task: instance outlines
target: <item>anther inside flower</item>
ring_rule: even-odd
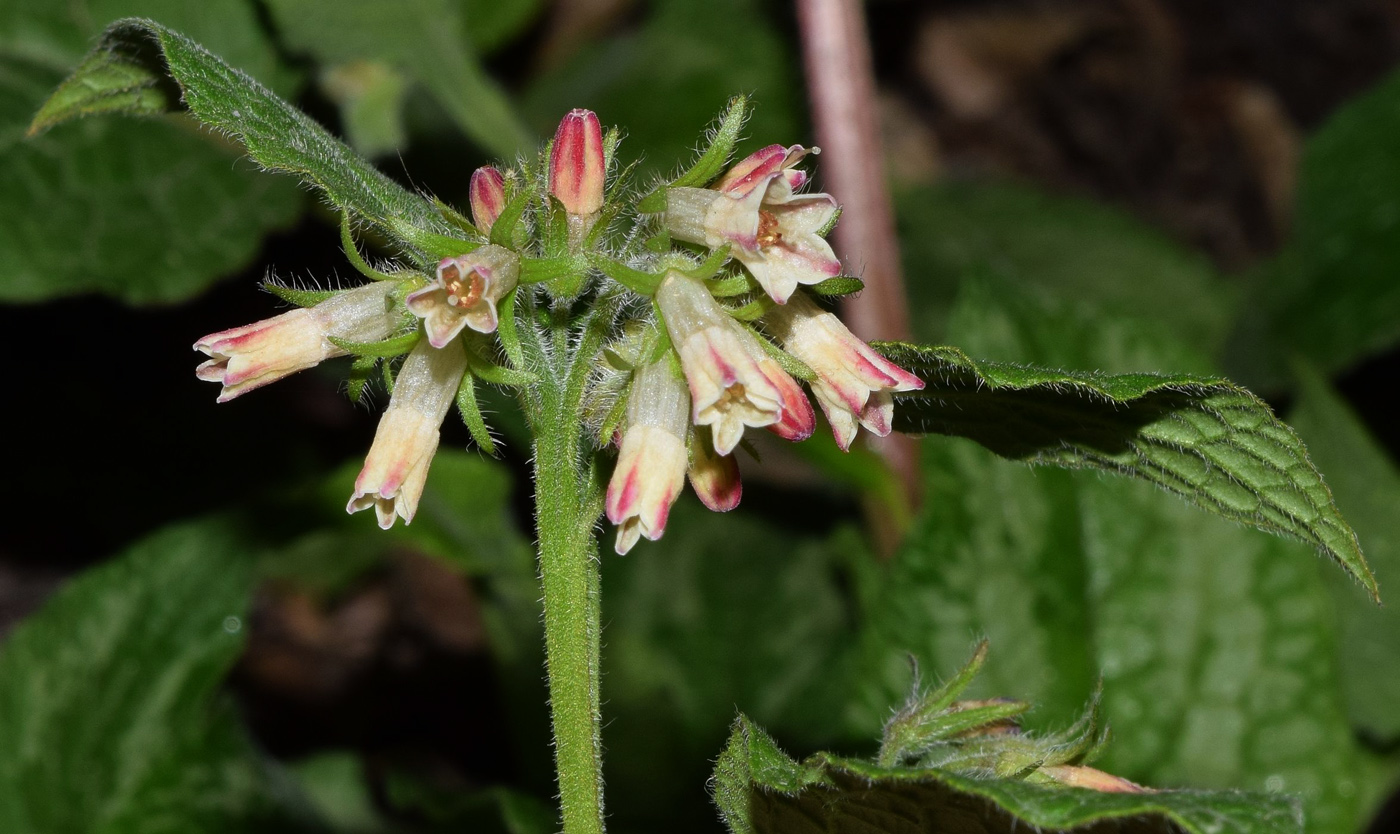
[[[726,244],[771,297],[782,305],[800,285],[817,283],[840,274],[840,263],[821,234],[831,225],[838,208],[834,198],[824,193],[801,195],[794,192],[806,183],[806,174],[792,168],[809,153],[804,147],[773,145],[759,151],[737,164],[711,189],[673,188],[668,191],[665,223],[673,237],[717,249]]]
[[[469,195],[473,226],[458,240],[433,229],[401,246],[412,262],[387,273],[359,267],[376,281],[251,326],[212,334],[195,345],[211,358],[196,371],[201,378],[223,383],[222,401],[347,351],[356,353],[360,385],[373,365],[382,361],[392,394],[346,510],[374,509],[381,528],[414,518],[438,444],[441,423],[455,403],[479,443],[493,442],[475,396],[476,384],[516,385],[535,426],[544,397],[531,386],[548,383],[551,397],[575,396],[557,430],[593,436],[597,454],[610,454],[615,428],[619,453],[606,491],[605,514],[618,528],[616,551],[626,553],[642,538],[659,539],[687,475],[699,499],[713,511],[733,510],[743,493],[734,451],[750,426],[796,442],[813,433],[816,414],[802,383],[784,370],[783,352],[816,373],[810,387],[844,450],[862,427],[880,436],[890,431],[894,393],[921,388],[922,381],[880,356],[798,289],[838,274],[841,266],[822,237],[836,216],[836,202],[827,194],[798,194],[808,177],[795,167],[809,152],[801,146],[771,145],[738,162],[707,188],[672,187],[665,190],[666,212],[660,219],[605,202],[620,188],[608,188],[603,136],[596,114],[579,109],[564,117],[548,157],[510,172],[512,198],[529,197],[524,213],[504,219],[507,176],[494,166],[474,172]],[[697,255],[683,244],[664,252],[637,244],[658,238],[659,224],[678,240],[733,253],[721,284],[742,268],[778,303],[756,328],[738,320],[712,293],[714,285],[690,272]],[[521,241],[507,245],[482,242],[501,221],[517,224],[496,240]],[[465,345],[458,337],[467,328],[489,337]],[[628,356],[620,365],[601,362],[609,351]],[[617,228],[593,229],[606,210]],[[460,230],[460,213],[443,214]],[[509,318],[498,306],[510,298]]]
[[[408,295],[405,300],[408,310],[424,321],[425,335],[434,347],[442,348],[466,327],[481,333],[493,333],[498,325],[497,302],[516,285],[519,272],[519,257],[502,246],[486,245],[466,255],[444,259],[438,264],[435,280],[427,286]]]

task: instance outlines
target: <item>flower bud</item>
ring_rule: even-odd
[[[574,109],[559,124],[550,154],[549,189],[569,214],[579,217],[591,217],[601,211],[604,194],[605,164],[600,122],[594,112],[584,109]]]
[[[654,298],[678,354],[692,395],[693,423],[711,426],[716,452],[727,456],[740,441],[745,426],[764,427],[782,423],[787,414],[799,423],[791,428],[800,434],[801,408],[793,398],[793,392],[801,393],[795,382],[764,352],[754,335],[727,315],[701,281],[672,270],[662,281]]]
[[[889,435],[893,413],[892,392],[919,390],[925,385],[922,380],[886,359],[852,334],[836,316],[823,310],[805,294],[793,295],[787,305],[775,308],[764,320],[769,330],[788,352],[808,365],[819,377],[810,385],[832,428],[838,446],[844,450],[849,448],[860,425],[878,436]]]
[[[497,302],[517,285],[519,271],[519,257],[512,251],[500,246],[487,244],[463,256],[443,259],[439,264],[433,282],[407,296],[404,302],[410,312],[423,319],[428,342],[441,349],[467,327],[482,333],[494,332],[498,325]]]
[[[726,512],[738,507],[742,494],[742,485],[738,465],[733,455],[721,456],[715,451],[710,431],[704,427],[696,427],[692,433],[690,445],[690,464],[688,475],[691,486],[703,504],[709,509],[716,512]]]
[[[198,367],[196,374],[199,379],[223,384],[217,402],[224,402],[301,370],[313,367],[328,358],[344,355],[344,351],[327,340],[332,337],[353,341],[377,341],[388,337],[398,325],[399,317],[394,311],[390,297],[394,282],[377,282],[339,293],[313,307],[297,309],[257,323],[208,335],[192,346],[211,358]]]
[[[772,299],[783,305],[800,284],[814,284],[840,274],[840,263],[821,234],[834,220],[838,205],[828,193],[799,195],[794,192],[807,182],[806,174],[793,168],[809,152],[801,146],[772,145],[755,153],[735,165],[711,189],[669,188],[664,222],[673,237],[717,249],[727,244]]]
[[[381,529],[391,529],[396,518],[402,518],[406,524],[412,522],[439,439],[439,429],[455,397],[467,367],[466,353],[458,342],[440,350],[421,340],[405,360],[397,375],[390,403],[379,423],[374,440],[347,507],[348,514],[373,507]]]
[[[492,166],[483,166],[475,171],[470,179],[469,194],[470,204],[474,223],[482,233],[489,234],[494,223],[505,207],[504,179],[500,171]]]
[[[673,375],[668,357],[637,369],[627,404],[627,426],[624,432],[618,461],[607,490],[606,511],[609,521],[619,526],[615,548],[617,553],[626,554],[642,536],[654,541],[661,537],[671,508],[683,487],[687,463],[685,436],[688,424],[689,397],[682,381]]]

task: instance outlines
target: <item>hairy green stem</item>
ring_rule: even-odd
[[[599,663],[600,650],[599,577],[594,524],[601,510],[601,493],[596,481],[583,466],[580,429],[576,404],[556,388],[542,399],[539,419],[535,424],[534,476],[550,701],[564,834],[600,834],[604,831],[600,731]]]

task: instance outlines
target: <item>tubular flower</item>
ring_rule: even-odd
[[[609,521],[619,526],[615,547],[617,554],[626,554],[642,536],[654,541],[662,535],[671,508],[683,487],[687,464],[686,437],[690,400],[683,382],[674,376],[668,358],[637,369],[627,408],[627,425],[623,435],[619,457],[607,491],[606,511]]]
[[[196,374],[199,379],[223,384],[217,402],[225,402],[252,390],[346,353],[327,339],[331,337],[352,341],[378,341],[390,335],[400,322],[389,298],[393,284],[386,282],[367,285],[337,294],[313,307],[297,309],[260,322],[211,334],[197,341],[193,347],[211,358],[197,367]]]
[[[469,184],[469,200],[474,224],[481,232],[488,234],[505,206],[504,181],[502,173],[496,167],[484,166],[474,171]]]
[[[779,430],[796,436],[802,432],[801,417],[804,407],[810,420],[810,407],[797,384],[764,353],[755,336],[727,315],[701,281],[671,270],[661,282],[654,299],[678,354],[692,395],[692,420],[697,426],[711,426],[716,452],[727,456],[739,443],[745,426],[764,427],[782,423],[787,416],[795,424]]]
[[[844,450],[849,448],[860,426],[879,436],[889,435],[893,411],[892,393],[923,389],[923,381],[881,356],[850,332],[834,314],[825,311],[802,293],[791,297],[789,304],[774,309],[764,320],[770,331],[790,353],[811,367],[819,378],[810,385],[831,426],[838,446]]]
[[[516,286],[519,273],[519,256],[504,247],[487,244],[463,256],[443,259],[438,265],[434,281],[407,296],[404,302],[411,313],[423,319],[427,339],[433,347],[442,348],[467,327],[482,333],[493,333],[498,326],[497,304],[502,297]]]
[[[389,405],[381,419],[364,466],[356,480],[353,494],[346,508],[349,514],[373,507],[381,529],[390,529],[398,517],[409,523],[413,519],[439,439],[439,429],[456,395],[467,367],[467,357],[459,342],[440,349],[421,340],[405,360],[397,376]]]
[[[732,455],[722,456],[715,451],[709,431],[697,426],[691,435],[688,477],[692,487],[704,506],[715,512],[726,512],[738,507],[742,494],[742,484],[737,462]]]
[[[792,168],[809,153],[803,146],[770,145],[739,162],[710,189],[676,187],[668,190],[665,223],[673,237],[717,249],[727,245],[774,301],[784,304],[800,284],[813,284],[840,274],[840,263],[821,234],[833,223],[838,203],[827,193],[800,195],[794,192],[806,183],[806,173]]]

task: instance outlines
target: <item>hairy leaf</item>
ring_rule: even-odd
[[[78,578],[12,634],[0,650],[0,831],[15,832],[226,831],[240,821],[268,813],[272,800],[259,765],[231,712],[214,699],[219,683],[240,652],[251,579],[251,559],[239,548],[237,531],[225,524],[207,523],[171,528],[132,548],[127,554]]]
[[[318,186],[337,207],[355,214],[394,240],[403,241],[414,232],[455,238],[461,235],[443,218],[431,201],[407,191],[368,164],[326,130],[240,70],[235,69],[186,36],[152,21],[128,19],[111,26],[98,45],[35,118],[33,129],[39,131],[80,116],[130,111],[132,89],[162,90],[161,108],[175,109],[179,103],[174,92],[165,88],[167,74],[177,82],[185,107],[203,123],[240,141],[254,160],[270,169],[293,173]],[[405,243],[404,248],[424,264],[433,259],[415,246]],[[143,98],[141,112],[150,112],[150,104]]]
[[[832,831],[866,831],[893,834],[930,834],[952,830],[974,834],[1010,834],[1028,829],[1043,831],[1185,832],[1189,834],[1236,834],[1301,831],[1297,806],[1282,797],[1236,793],[1172,792],[1115,793],[1037,785],[1014,779],[975,778],[934,768],[882,768],[864,761],[819,754],[799,763],[788,756],[759,728],[741,714],[717,764],[714,782],[715,802],[733,834],[815,834]]]
[[[877,343],[878,350],[925,381],[925,389],[896,395],[896,430],[968,437],[1004,457],[1038,464],[1101,469],[1146,479],[1226,518],[1307,541],[1337,561],[1376,598],[1379,592],[1352,530],[1336,508],[1331,495],[1296,434],[1253,394],[1220,378],[1075,372],[972,360],[956,348]]]
[[[39,107],[83,54],[103,25],[123,13],[145,12],[190,29],[269,84],[285,88],[289,84],[246,1],[236,0],[191,4],[169,0],[51,3],[41,0],[11,0],[0,5],[0,155],[5,161],[0,167],[0,299],[25,302],[98,290],[136,304],[186,299],[220,277],[243,268],[254,256],[264,235],[293,221],[305,203],[293,183],[258,176],[251,165],[237,163],[238,149],[194,130],[183,120],[87,123],[25,140],[25,129]],[[133,107],[161,93],[156,88],[128,88]],[[124,87],[121,77],[102,81]]]

